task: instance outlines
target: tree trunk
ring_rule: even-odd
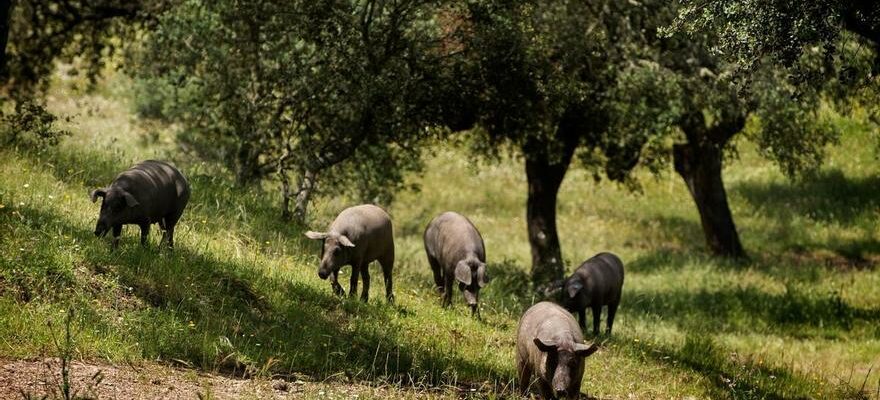
[[[236,184],[243,187],[254,184],[260,176],[258,161],[258,157],[255,149],[251,142],[254,139],[247,137],[240,139],[235,157],[235,174]]]
[[[282,214],[281,216],[283,221],[291,221],[290,205],[290,198],[291,196],[289,178],[287,173],[282,171],[280,174],[281,180],[282,210]]]
[[[708,247],[714,255],[733,258],[746,258],[746,254],[741,244],[729,206],[722,178],[723,148],[727,141],[727,138],[721,143],[709,143],[705,140],[703,145],[692,143],[674,145],[674,164],[676,172],[683,178],[696,205],[699,213],[704,234]]]
[[[7,46],[11,22],[10,18],[12,5],[12,0],[0,0],[0,79],[3,79],[4,84],[7,76]]]
[[[298,223],[305,223],[307,215],[307,207],[316,182],[316,174],[313,170],[306,169],[302,174],[299,180],[297,192],[295,200],[293,215],[293,220]]]
[[[556,209],[558,192],[571,161],[576,146],[575,142],[565,144],[559,157],[551,159],[547,154],[546,149],[535,149],[524,145],[525,166],[528,184],[527,213],[526,217],[527,221],[528,234],[532,256],[531,278],[535,290],[542,285],[563,278],[564,268],[556,223]]]

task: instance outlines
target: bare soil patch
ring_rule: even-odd
[[[96,362],[73,361],[70,365],[71,392],[82,398],[95,399],[285,399],[317,398],[356,399],[398,397],[421,397],[419,393],[403,394],[392,388],[343,383],[306,382],[301,380],[263,379],[241,379],[189,369],[171,367],[157,364],[115,365]],[[0,399],[46,398],[50,399],[61,398],[61,361],[56,358],[27,360],[0,359]]]

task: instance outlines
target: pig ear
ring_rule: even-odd
[[[467,264],[463,262],[459,262],[455,268],[454,275],[456,279],[463,284],[467,286],[471,285],[472,279],[472,272],[470,268]]]
[[[125,200],[128,207],[134,207],[140,204],[134,197],[133,195],[127,192],[123,192],[123,196]]]
[[[567,285],[566,289],[567,293],[570,298],[574,298],[581,289],[583,289],[583,283],[578,280],[575,281]]]
[[[307,231],[304,235],[310,239],[317,240],[323,240],[327,238],[328,234],[326,233],[317,232],[311,231]]]
[[[486,272],[486,264],[481,262],[477,268],[477,282],[479,287],[481,288],[486,286],[490,279]]]
[[[543,340],[537,337],[534,338],[534,343],[540,351],[545,352],[549,352],[556,351],[558,345],[554,341],[545,339]]]
[[[584,344],[578,343],[575,346],[575,355],[582,357],[586,357],[591,355],[597,351],[599,347],[595,342],[588,346]]]
[[[346,247],[355,247],[355,244],[351,242],[349,238],[345,235],[341,235],[338,240],[339,240],[339,243]]]
[[[102,188],[98,188],[100,189],[95,189],[90,192],[90,198],[93,203],[96,202],[98,197],[104,198],[106,195],[106,189]]]

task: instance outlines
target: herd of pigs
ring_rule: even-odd
[[[539,302],[526,310],[519,321],[516,345],[516,358],[519,387],[527,394],[534,377],[543,398],[569,397],[575,399],[579,394],[585,358],[599,349],[596,343],[584,344],[585,312],[590,307],[593,317],[593,336],[599,335],[601,308],[607,305],[607,333],[610,333],[621,296],[624,274],[622,261],[611,253],[601,253],[584,262],[569,278],[556,283],[561,306],[549,301]],[[147,160],[119,174],[108,187],[94,190],[90,194],[92,202],[103,199],[95,233],[99,237],[113,230],[112,248],[117,248],[123,224],[137,224],[141,230],[141,244],[145,246],[151,224],[158,223],[163,232],[162,242],[173,248],[174,229],[189,200],[190,186],[183,174],[176,168],[166,162]],[[370,285],[369,264],[377,260],[382,269],[387,301],[393,302],[393,266],[395,256],[391,218],[383,209],[373,205],[359,205],[342,210],[325,232],[306,232],[308,238],[322,241],[323,245],[318,274],[321,279],[329,278],[333,292],[340,296],[345,293],[338,281],[339,268],[348,265],[352,267],[349,295],[356,296],[359,277],[363,284],[360,300],[367,301]],[[484,245],[481,235],[470,220],[456,212],[444,212],[431,221],[424,232],[424,246],[437,290],[443,295],[442,305],[447,306],[452,303],[453,285],[457,284],[474,315],[479,316],[478,306],[479,292],[489,282]],[[574,320],[572,313],[578,313],[579,323]]]

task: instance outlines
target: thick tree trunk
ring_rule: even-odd
[[[577,143],[566,143],[559,157],[552,158],[548,157],[544,149],[536,151],[527,147],[523,149],[528,186],[527,210],[526,214],[528,233],[532,256],[531,277],[534,289],[554,281],[563,278],[564,270],[561,248],[557,231],[556,220],[556,209],[558,192],[571,161]]]
[[[689,143],[674,145],[674,164],[676,172],[683,178],[698,209],[704,234],[708,247],[714,255],[733,258],[746,258],[746,254],[741,244],[729,206],[722,178],[723,156],[723,149],[730,137],[740,129],[722,135],[702,134],[688,134]],[[730,126],[726,129],[736,129]]]

